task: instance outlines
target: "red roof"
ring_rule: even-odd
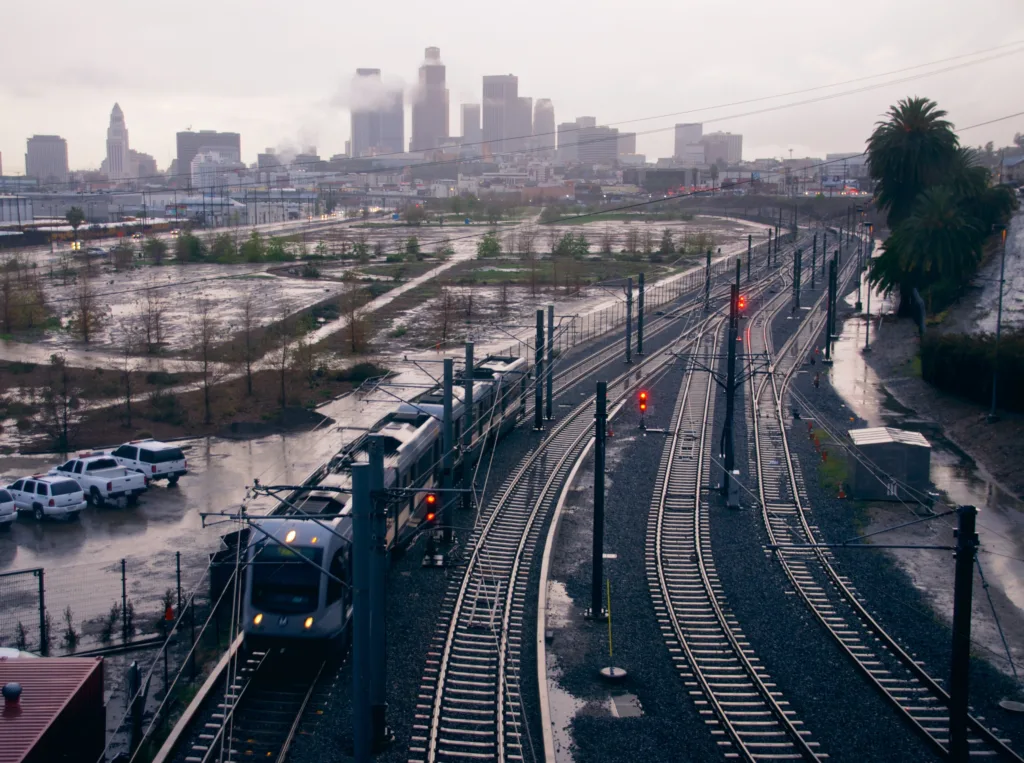
[[[0,687],[10,682],[17,682],[23,687],[17,710],[12,712],[1,697],[4,706],[0,713],[0,763],[19,763],[28,755],[51,725],[94,672],[101,669],[103,658],[36,658],[0,659]]]

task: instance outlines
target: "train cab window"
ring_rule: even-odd
[[[328,571],[332,577],[328,577],[327,586],[326,604],[330,605],[343,597],[348,581],[349,551],[346,546],[337,550],[333,557]]]
[[[258,545],[252,559],[253,571],[252,604],[262,610],[278,614],[297,614],[315,611],[318,605],[323,554],[322,550],[305,547],[294,548],[263,542]]]

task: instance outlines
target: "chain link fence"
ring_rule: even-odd
[[[0,646],[13,647],[46,655],[64,655],[162,635],[168,616],[172,621],[181,609],[183,591],[189,591],[202,575],[209,562],[207,554],[194,549],[186,552],[166,551],[144,557],[127,557],[118,561],[21,570],[0,573]]]

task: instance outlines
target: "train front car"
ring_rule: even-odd
[[[326,643],[344,638],[351,609],[351,522],[347,516],[319,521],[283,517],[254,520],[246,557],[246,592],[243,618],[247,646],[257,649],[305,642]]]

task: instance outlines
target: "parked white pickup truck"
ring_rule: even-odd
[[[100,507],[109,501],[114,502],[124,498],[129,505],[135,505],[139,495],[147,490],[147,482],[144,475],[119,465],[116,459],[108,455],[84,453],[78,458],[72,459],[49,471],[50,475],[67,477],[76,481],[82,489],[87,500],[95,506]]]

